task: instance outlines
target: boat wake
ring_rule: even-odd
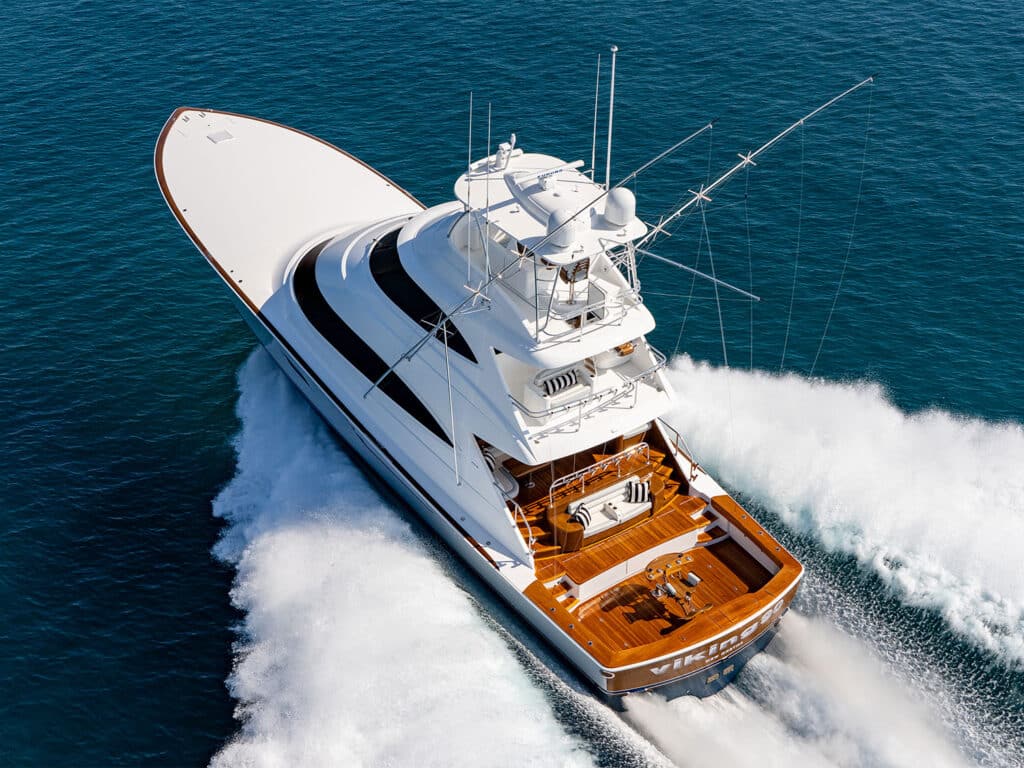
[[[1016,671],[1024,667],[1024,472],[1024,426],[962,418],[936,410],[909,415],[896,408],[876,383],[841,384],[799,377],[712,367],[684,356],[673,361],[670,377],[684,405],[671,416],[696,453],[726,483],[749,492],[797,532],[810,535],[828,550],[846,553],[871,570],[907,605],[937,611],[951,629]]]
[[[628,697],[625,718],[681,766],[713,765],[730,768],[806,765],[820,767],[907,766],[926,765],[932,768],[951,768],[968,765],[935,722],[934,714],[921,703],[911,699],[907,689],[885,674],[882,667],[861,644],[821,621],[790,612],[772,646],[747,664],[738,682],[710,699],[681,698],[668,702],[656,693]]]
[[[710,699],[666,701],[657,694],[630,696],[623,721],[589,695],[546,647],[524,644],[499,618],[509,611],[483,593],[483,615],[444,546],[407,523],[400,506],[382,498],[264,351],[258,349],[241,369],[237,474],[214,501],[214,511],[229,523],[215,553],[238,569],[231,599],[244,614],[229,689],[238,702],[239,733],[213,758],[213,766],[348,765],[445,765],[487,764],[590,765],[779,765],[851,766],[964,765],[948,734],[949,715],[931,711],[946,696],[935,691],[916,701],[864,645],[821,621],[790,613],[772,647],[749,662],[736,684]],[[857,554],[873,552],[867,524],[878,525],[887,548],[865,558],[908,599],[949,610],[967,605],[968,587],[984,592],[1004,613],[949,613],[978,634],[970,636],[1012,659],[1020,651],[995,629],[1012,614],[1012,604],[997,596],[998,580],[970,582],[977,575],[950,559],[920,520],[922,505],[903,510],[916,521],[916,538],[899,538],[902,529],[871,506],[893,493],[887,509],[895,511],[943,472],[948,493],[992,505],[998,479],[1006,482],[1005,504],[1013,504],[1015,484],[1002,455],[1023,450],[1019,430],[956,420],[940,414],[903,417],[870,385],[842,386],[708,368],[677,360],[672,380],[701,418],[676,417],[703,459],[716,464],[730,482],[759,491],[793,524],[811,531],[831,546]],[[941,441],[959,445],[965,472],[953,473],[941,456],[913,457]],[[938,528],[979,523],[967,502],[937,517]],[[854,495],[845,481],[852,455],[870,480]],[[919,563],[940,567],[945,592],[921,592],[929,573]],[[960,543],[983,555],[983,537]],[[900,556],[902,569],[884,560]],[[998,574],[1014,583],[1011,569]],[[992,466],[979,473],[990,452]]]
[[[238,568],[231,600],[245,614],[229,689],[238,702],[239,733],[212,760],[214,766],[350,765],[477,765],[482,754],[490,765],[536,764],[570,766],[592,764],[591,755],[578,738],[568,736],[510,648],[486,625],[467,594],[453,583],[423,537],[416,535],[395,508],[381,497],[261,349],[241,369],[237,474],[214,501],[214,512],[230,523],[215,553]]]

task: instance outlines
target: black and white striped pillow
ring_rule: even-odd
[[[626,499],[628,503],[634,504],[646,502],[650,500],[650,480],[645,481],[631,480],[627,483],[626,490]]]
[[[591,519],[591,514],[586,505],[581,503],[570,517],[570,522],[574,522],[581,523],[585,528],[589,526]]]
[[[543,381],[543,387],[546,395],[551,396],[557,393],[565,390],[577,383],[577,374],[575,369],[555,375]]]
[[[493,473],[495,469],[496,465],[496,461],[493,452],[490,448],[486,448],[482,450],[482,454],[485,462],[489,470]]]

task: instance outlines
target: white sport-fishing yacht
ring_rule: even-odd
[[[802,578],[802,566],[704,471],[662,416],[679,405],[664,374],[665,357],[645,339],[656,325],[639,292],[635,254],[655,233],[637,217],[634,195],[622,185],[600,184],[577,163],[525,151],[511,140],[469,166],[455,183],[455,200],[429,207],[363,162],[322,140],[283,125],[227,112],[181,107],[170,116],[155,147],[155,168],[161,191],[181,226],[227,285],[248,324],[291,381],[350,446],[505,600],[603,694],[621,694],[675,683],[671,690],[705,696],[720,689],[773,635]],[[712,185],[694,193],[693,204],[705,202]],[[753,163],[755,151],[735,167]]]

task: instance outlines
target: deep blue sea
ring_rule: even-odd
[[[1024,766],[1024,58],[1024,7],[1018,2],[677,3],[669,2],[423,3],[7,2],[0,39],[0,634],[0,765],[21,766],[717,765]],[[620,715],[596,701],[550,651],[516,623],[406,511],[364,474],[256,347],[223,287],[167,211],[152,173],[152,149],[166,117],[183,104],[275,119],[325,138],[375,166],[428,204],[444,202],[466,158],[469,91],[475,100],[474,144],[482,155],[490,102],[495,140],[515,131],[523,148],[590,160],[595,57],[618,44],[613,173],[618,178],[714,117],[715,129],[635,182],[641,215],[651,221],[748,151],[847,86],[877,72],[878,82],[807,124],[716,195],[706,223],[690,216],[658,250],[760,295],[757,305],[649,260],[640,267],[647,302],[660,321],[652,341],[674,357],[672,377],[683,403],[674,418],[701,460],[806,562],[807,582],[778,640],[722,695],[703,701],[634,697]]]

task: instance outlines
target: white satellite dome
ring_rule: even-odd
[[[634,195],[629,189],[618,187],[610,191],[606,198],[604,220],[614,227],[624,227],[631,223],[636,215],[636,200]]]
[[[560,208],[551,212],[548,219],[547,228],[547,233],[551,238],[549,242],[557,248],[568,248],[577,240],[584,227],[584,223],[579,215],[575,217],[576,211],[570,208]]]

